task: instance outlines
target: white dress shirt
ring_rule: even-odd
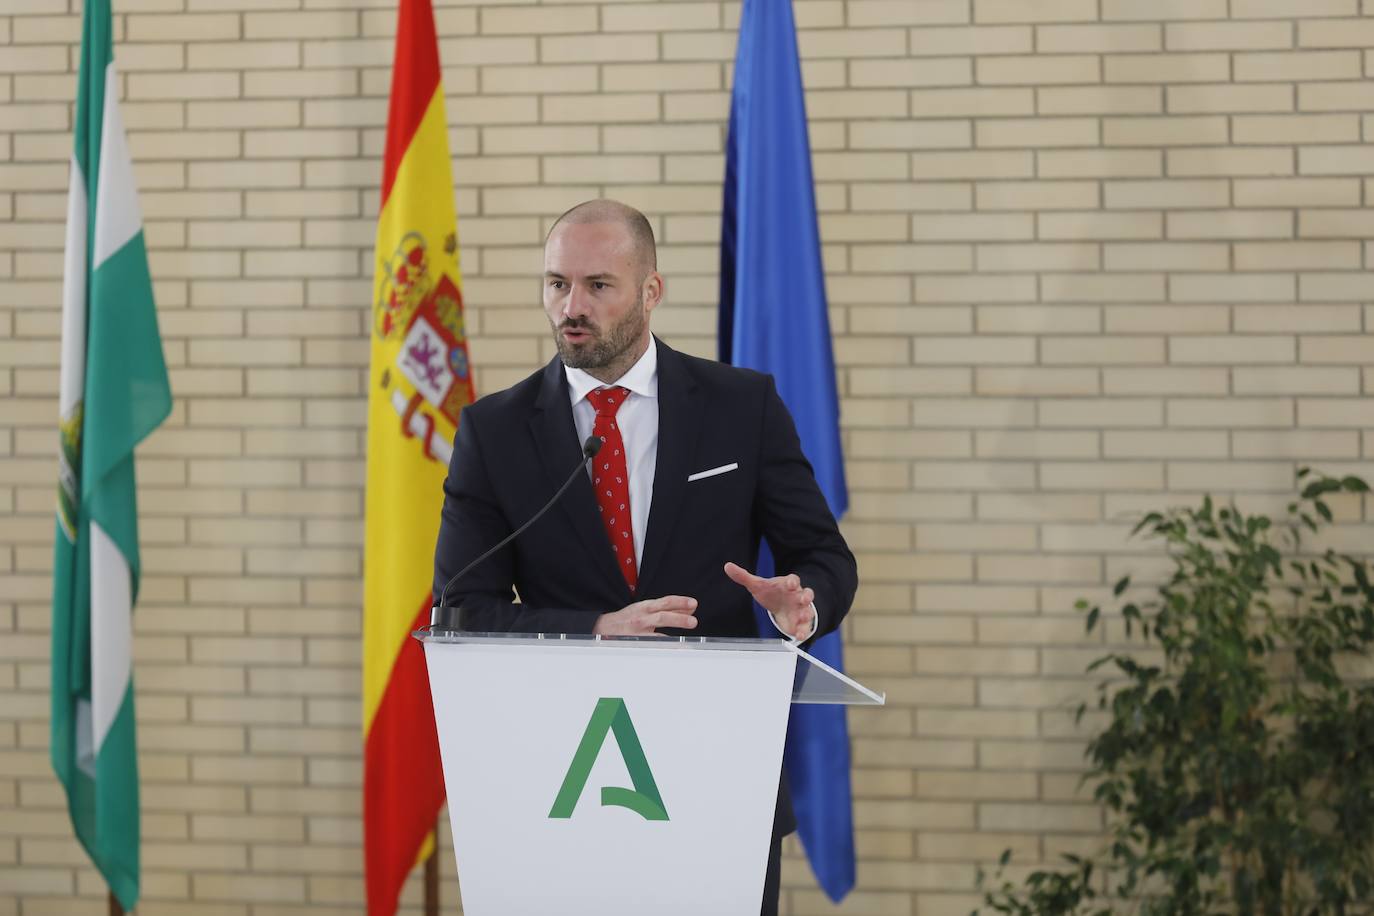
[[[657,343],[651,338],[650,345],[636,363],[619,379],[611,383],[604,383],[582,370],[565,366],[574,420],[579,442],[583,442],[593,433],[596,411],[585,395],[598,388],[621,386],[631,391],[617,412],[616,420],[626,451],[632,532],[637,570],[642,564],[643,548],[653,491],[656,463],[659,422]]]
[[[579,442],[583,442],[593,433],[596,411],[586,396],[589,392],[602,387],[621,386],[631,392],[616,414],[616,422],[625,445],[631,510],[631,519],[637,569],[642,566],[643,546],[652,498],[656,464],[659,421],[657,341],[651,338],[650,345],[637,362],[616,381],[606,384],[582,370],[565,366],[574,421]],[[770,612],[769,617],[775,627],[794,643],[797,639],[780,628]],[[818,621],[813,604],[813,615],[809,638],[816,632]]]

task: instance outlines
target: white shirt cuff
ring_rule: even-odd
[[[768,612],[769,619],[777,630],[790,641],[794,643],[804,642],[812,638],[817,633],[819,622],[819,616],[813,601],[810,606],[812,613],[812,619],[810,632],[805,637],[798,639],[791,634],[785,631],[777,622],[771,611]]]

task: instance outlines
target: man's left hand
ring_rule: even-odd
[[[796,573],[766,579],[758,576],[729,561],[724,567],[725,573],[731,580],[747,589],[755,601],[771,613],[777,625],[785,632],[798,640],[804,640],[811,635],[815,616],[813,590],[802,586]]]

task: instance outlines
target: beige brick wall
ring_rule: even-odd
[[[853,507],[844,525],[859,554],[864,583],[847,629],[850,670],[889,693],[889,707],[852,715],[860,885],[843,909],[853,914],[954,914],[970,909],[975,868],[1011,846],[1023,863],[1089,847],[1102,820],[1075,783],[1084,741],[1067,711],[1092,688],[1082,671],[1103,645],[1085,637],[1072,604],[1128,571],[1158,572],[1160,563],[1122,540],[1132,513],[1209,490],[1281,507],[1296,466],[1374,473],[1374,283],[1368,277],[1374,182],[1374,3],[1358,0],[797,0]],[[359,591],[369,270],[394,25],[393,0],[116,0],[117,55],[177,408],[139,455],[146,577],[135,642],[145,809],[144,915],[241,916],[360,912]],[[552,353],[532,279],[546,222],[570,203],[602,193],[634,202],[654,218],[670,293],[654,325],[676,347],[712,354],[722,147],[739,2],[462,3],[437,0],[473,354],[481,392],[511,384]],[[80,18],[78,0],[5,0],[0,22],[0,915],[104,913],[100,883],[73,842],[47,759],[47,669],[62,226]],[[788,913],[831,913],[792,846],[784,875]],[[1370,505],[1339,503],[1343,543],[1366,544]]]

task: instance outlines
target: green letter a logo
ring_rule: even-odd
[[[549,815],[550,818],[570,818],[588,779],[593,765],[609,732],[613,732],[635,789],[608,786],[601,789],[602,806],[618,806],[630,809],[650,821],[668,821],[668,816],[625,704],[623,698],[601,698],[596,705]]]

